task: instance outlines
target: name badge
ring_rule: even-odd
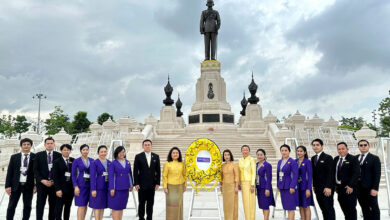
[[[71,173],[69,172],[65,172],[65,177],[70,177],[71,175]]]
[[[105,180],[107,183],[108,179],[108,172],[103,172],[102,176],[105,177]]]
[[[49,165],[48,163],[48,169],[51,170],[53,165],[52,164],[51,162]]]
[[[259,185],[259,175],[257,175],[256,178],[256,185]]]
[[[284,172],[282,171],[280,171],[279,174],[279,181],[283,181],[282,180],[284,176]]]
[[[89,179],[90,178],[90,174],[84,173],[83,178],[85,178]]]
[[[21,167],[20,170],[22,172],[26,172],[27,171],[27,167]]]
[[[27,176],[21,175],[20,174],[20,178],[19,182],[24,183],[27,181]]]

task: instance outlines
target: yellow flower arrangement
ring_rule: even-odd
[[[185,155],[186,171],[187,176],[192,186],[195,190],[202,189],[209,190],[213,190],[221,180],[221,155],[219,149],[216,144],[212,141],[203,137],[202,139],[198,139],[193,142],[188,148]],[[208,151],[211,157],[211,162],[207,170],[202,170],[198,168],[197,163],[197,157],[198,153],[203,150]],[[213,181],[215,180],[212,186],[207,186],[207,184]]]

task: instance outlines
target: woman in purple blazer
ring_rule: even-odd
[[[110,163],[110,161],[106,159],[107,153],[107,148],[104,144],[98,147],[98,152],[99,158],[94,161],[91,165],[90,171],[91,181],[91,193],[90,197],[89,206],[94,209],[94,215],[96,220],[103,220],[104,209],[108,207],[107,199],[108,197],[108,166]]]
[[[123,209],[125,209],[127,204],[129,195],[129,191],[133,191],[133,182],[130,162],[125,158],[126,156],[125,148],[122,146],[120,146],[115,149],[114,154],[115,160],[109,164],[108,168],[109,182],[109,187],[110,193],[108,197],[108,207],[112,209],[112,216],[113,220],[121,220],[123,215]]]
[[[271,164],[266,161],[266,154],[265,150],[261,149],[258,149],[256,153],[257,159],[258,161],[256,165],[257,171],[256,183],[258,200],[258,204],[260,209],[263,209],[264,220],[268,220],[269,218],[269,212],[270,214],[269,206],[275,206],[275,204],[272,187],[272,168]]]
[[[94,159],[88,157],[89,151],[89,147],[86,143],[80,146],[81,157],[74,160],[72,167],[72,180],[74,188],[75,200],[75,205],[78,206],[77,215],[77,220],[84,220],[86,215],[87,209],[87,205],[89,201],[90,189],[90,166]]]
[[[283,209],[288,211],[288,220],[294,220],[296,206],[298,206],[298,196],[297,192],[298,174],[298,166],[297,162],[293,159],[289,157],[291,151],[290,146],[285,144],[280,147],[280,151],[282,155],[282,159],[278,161],[277,170],[277,185],[279,192],[280,190],[282,205],[283,205]]]
[[[312,163],[308,158],[307,151],[306,147],[300,145],[297,149],[298,160],[297,158],[296,160],[299,166],[298,183],[299,208],[301,217],[302,220],[311,220],[311,213],[310,206],[314,206],[314,203],[312,195]]]

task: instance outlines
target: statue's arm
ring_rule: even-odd
[[[220,16],[218,10],[217,13],[217,30],[219,30],[221,25],[221,21]]]
[[[204,28],[205,30],[204,25],[204,12],[202,12],[200,20],[200,33],[203,34],[204,34]]]

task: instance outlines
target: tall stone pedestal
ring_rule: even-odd
[[[163,107],[160,112],[160,119],[157,124],[157,133],[160,134],[183,134],[184,132],[184,124],[182,124],[176,115],[176,111],[174,107],[172,106],[163,106]]]
[[[236,127],[234,125],[234,115],[231,111],[230,105],[226,100],[226,84],[224,80],[221,76],[221,63],[214,60],[209,60],[201,63],[201,75],[196,84],[196,100],[191,109],[191,113],[189,114],[188,123],[186,130],[190,132],[203,131],[217,131],[226,130],[236,131]]]
[[[265,122],[264,121],[262,117],[262,109],[260,105],[258,104],[251,104],[246,107],[246,113],[245,117],[242,117],[240,121],[240,133],[264,133],[266,128]]]

